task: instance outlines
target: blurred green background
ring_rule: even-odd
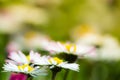
[[[0,0],[0,74],[0,80],[9,80],[10,73],[6,73],[2,72],[1,71],[3,71],[2,67],[4,63],[7,56],[7,47],[10,41],[15,41],[19,34],[25,35],[24,34],[31,31],[38,32],[50,37],[50,39],[58,41],[71,41],[76,42],[80,36],[78,36],[80,31],[81,34],[83,29],[77,30],[82,25],[88,25],[88,28],[94,28],[100,35],[102,35],[108,34],[116,38],[119,46],[120,36],[120,32],[119,34],[120,26],[120,0]],[[97,60],[81,59],[77,61],[80,65],[80,70],[81,71],[77,72],[70,71],[67,80],[120,80],[120,60],[109,60],[111,61],[103,60]],[[51,75],[47,75],[49,76],[41,76],[34,79],[35,80],[50,80]],[[57,75],[57,79],[55,80],[62,80],[64,75],[64,70]],[[17,38],[17,43],[20,44],[19,39],[21,38]],[[120,55],[120,48],[118,48],[119,52],[118,51],[118,55]]]

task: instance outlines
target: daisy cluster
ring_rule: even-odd
[[[79,65],[75,63],[68,63],[68,62],[61,59],[57,57],[45,56],[47,55],[42,56],[38,53],[31,51],[30,51],[29,55],[26,56],[25,54],[20,51],[16,52],[12,52],[8,55],[8,59],[6,61],[6,63],[5,63],[3,68],[5,72],[13,72],[26,74],[33,77],[40,75],[46,75],[47,73],[47,68],[51,70],[57,67],[58,68],[63,69],[61,68],[68,69],[76,71],[79,71]]]
[[[44,68],[45,67],[38,66],[34,64],[34,62],[36,58],[37,57],[41,56],[37,53],[34,53],[32,50],[29,54],[28,56],[27,54],[27,56],[20,51],[16,52],[11,52],[8,56],[8,60],[7,58],[6,63],[3,68],[5,70],[3,71],[14,72],[27,74],[31,76],[37,76],[41,74],[45,74],[46,72]]]
[[[95,48],[90,46],[77,45],[72,43],[64,43],[60,42],[50,41],[48,42],[47,40],[47,43],[41,48],[44,50],[50,53],[47,55],[43,55],[43,53],[42,52],[38,53],[39,52],[30,51],[28,55],[27,55],[20,51],[11,51],[9,54],[5,64],[4,64],[3,68],[5,72],[10,72],[26,74],[29,78],[29,76],[31,77],[35,77],[41,75],[46,75],[48,72],[49,69],[51,71],[53,75],[55,75],[63,69],[67,70],[71,70],[79,72],[79,64],[76,63],[77,59],[79,59],[87,57],[94,54],[95,50]]]

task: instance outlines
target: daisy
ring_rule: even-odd
[[[17,65],[12,63],[8,63],[4,64],[4,67],[3,68],[5,72],[11,72],[22,73],[33,76],[33,77],[44,74],[45,72],[45,70],[44,69],[39,67],[40,66],[36,66],[34,67],[33,65],[25,64],[21,65]]]
[[[39,65],[46,65],[50,66],[50,69],[52,69],[56,67],[67,69],[74,70],[75,71],[79,71],[79,65],[75,63],[69,63],[57,57],[41,56],[43,57],[41,57],[37,60],[34,62],[34,64]]]
[[[49,45],[47,44],[51,41],[50,37],[41,33],[33,31],[27,31],[29,32],[25,32],[25,33],[12,36],[10,41],[7,46],[7,51],[9,52],[21,50],[34,50],[32,49],[37,50],[43,50],[43,48],[47,45]]]
[[[11,52],[8,56],[9,59],[8,59],[5,61],[9,63],[10,61],[10,63],[19,64],[29,64],[34,62],[37,57],[40,57],[40,54],[36,52],[35,54],[33,51],[30,51],[29,55],[27,55],[27,56],[20,51],[16,52]]]
[[[51,54],[63,53],[72,54],[77,56],[80,57],[86,54],[87,53],[93,53],[95,50],[95,48],[90,46],[80,45],[73,44],[69,43],[64,43],[56,42],[52,42],[48,44],[50,45],[45,48],[45,49],[49,51],[50,51]]]
[[[96,47],[96,55],[94,56],[90,56],[86,58],[97,60],[105,60],[109,61],[114,60],[112,61],[120,60],[120,53],[119,55],[120,51],[120,47],[119,42],[115,37],[110,35],[111,34],[104,34],[104,35],[99,32],[95,29],[94,29],[90,26],[83,26],[76,28],[76,30],[72,32],[76,34],[72,35],[70,35],[74,37],[75,43],[81,45],[81,44],[85,45],[89,45],[87,46],[91,45],[95,47]]]
[[[30,49],[39,49],[44,47],[49,43],[50,39],[50,37],[46,35],[42,34],[38,32],[32,31],[28,31],[30,32],[25,33],[23,37],[20,38],[22,38],[24,43],[25,43],[26,47]],[[32,42],[32,43],[31,44],[31,42]]]

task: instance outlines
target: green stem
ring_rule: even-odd
[[[61,71],[62,68],[58,67],[55,67],[51,69],[52,73],[52,80],[55,80],[57,73]]]
[[[57,73],[57,72],[52,71],[52,80],[55,80]]]
[[[63,80],[67,80],[67,77],[69,73],[69,70],[66,70]]]
[[[33,77],[29,76],[27,80],[33,80]]]

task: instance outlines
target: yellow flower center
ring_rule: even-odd
[[[77,51],[76,50],[76,45],[70,44],[65,44],[66,49],[70,52],[71,50],[71,48],[73,48],[73,52]]]
[[[31,31],[25,34],[25,38],[29,40],[30,39],[31,39],[35,36],[35,32]]]
[[[27,64],[23,64],[25,65],[18,66],[18,70],[24,70],[26,67],[28,70],[28,72],[30,72],[34,70],[35,69]]]
[[[30,56],[28,56],[30,55],[26,56],[27,59],[30,63]]]
[[[51,58],[49,61],[51,64],[53,59],[55,62],[56,60],[57,64],[59,64],[63,62],[64,61],[60,59],[57,57],[53,57],[55,58]]]

